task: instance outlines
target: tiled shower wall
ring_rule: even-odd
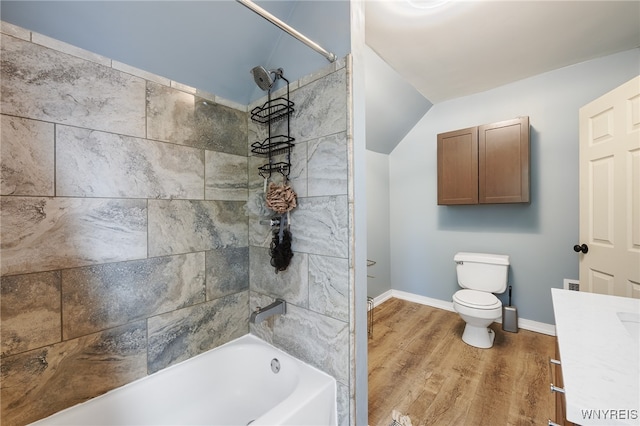
[[[269,248],[272,237],[270,227],[256,210],[250,216],[250,307],[265,306],[278,297],[287,300],[287,313],[256,325],[251,324],[251,332],[335,377],[338,382],[338,403],[339,425],[353,424],[350,418],[350,340],[352,336],[350,326],[350,276],[350,236],[349,145],[351,140],[348,136],[348,68],[342,60],[317,73],[290,85],[290,97],[295,110],[290,120],[291,135],[296,140],[291,155],[292,169],[289,176],[292,188],[297,192],[297,207],[290,213],[293,257],[287,270],[276,274],[270,264]],[[264,181],[258,174],[258,167],[265,163],[265,157],[249,156],[249,205],[263,189]],[[264,125],[249,123],[249,141],[263,141],[267,136],[267,129]],[[286,134],[286,120],[272,128],[272,135]],[[269,180],[279,183],[283,181],[283,176],[275,172]],[[272,96],[286,96],[286,89],[282,88]]]
[[[290,132],[297,139],[292,158],[291,184],[298,195],[298,206],[291,214],[294,256],[288,270],[275,274],[269,263],[270,228],[255,214],[245,216],[263,183],[256,170],[266,159],[247,155],[247,144],[266,138],[266,128],[247,119],[246,108],[2,22],[2,144],[2,265],[2,424],[21,424],[47,415],[216,346],[248,332],[248,307],[264,306],[278,296],[288,300],[288,314],[251,327],[251,332],[337,378],[338,382],[338,412],[340,425],[352,424],[353,327],[352,306],[353,267],[351,263],[353,198],[349,190],[350,160],[348,68],[343,60],[291,85],[291,98],[296,104]]]
[[[178,84],[2,22],[1,59],[1,293],[1,420],[3,425],[26,424],[205,351],[248,332],[249,274],[248,220],[244,208],[248,192],[247,158],[248,122],[246,109]]]

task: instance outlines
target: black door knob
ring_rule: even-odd
[[[585,244],[581,244],[583,245],[574,245],[573,249],[574,249],[575,252],[581,252],[586,254],[588,251],[588,246]]]

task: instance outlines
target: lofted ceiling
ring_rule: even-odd
[[[366,3],[366,39],[369,46],[433,104],[483,91],[538,74],[640,46],[640,2],[636,0],[572,1],[543,0],[477,1],[400,0],[396,1],[371,1]]]
[[[640,0],[618,1],[597,1],[513,0],[507,1],[367,0],[365,4],[366,49],[365,54],[366,77],[367,149],[389,154],[433,104],[487,90],[544,72],[640,46]],[[0,1],[0,19],[245,105],[265,94],[253,84],[249,70],[257,65],[273,68],[284,67],[287,78],[295,80],[326,65],[327,60],[233,0],[165,1]],[[346,0],[327,1],[315,0],[276,1],[260,0],[258,4],[341,58],[350,51],[349,4]],[[445,3],[437,8],[432,3]]]
[[[640,0],[605,1],[512,0],[506,1],[385,0],[366,2],[365,24],[366,42],[374,52],[367,58],[367,149],[389,154],[432,104],[485,91],[538,74],[640,46]],[[405,93],[405,98],[411,100],[396,110],[397,104],[391,102],[398,93]],[[426,105],[407,91],[406,86],[413,88],[430,102]],[[392,68],[400,79],[391,79],[391,72],[383,67]],[[377,53],[382,60],[378,61],[374,58]],[[424,112],[416,118],[416,112]]]

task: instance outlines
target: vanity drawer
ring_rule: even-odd
[[[564,383],[562,375],[562,370],[558,343],[556,338],[556,348],[555,346],[556,359],[550,360],[550,366],[549,364],[551,382],[550,387],[555,396],[555,422],[550,421],[548,425],[553,425],[574,426],[575,424],[567,420],[566,419],[566,406],[564,390]]]

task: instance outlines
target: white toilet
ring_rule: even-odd
[[[460,252],[455,255],[456,268],[458,283],[463,289],[456,292],[453,296],[453,305],[454,309],[466,323],[462,338],[465,343],[478,348],[492,348],[495,336],[495,332],[487,327],[502,316],[502,302],[492,293],[502,293],[506,290],[509,261],[509,256],[505,255]]]

